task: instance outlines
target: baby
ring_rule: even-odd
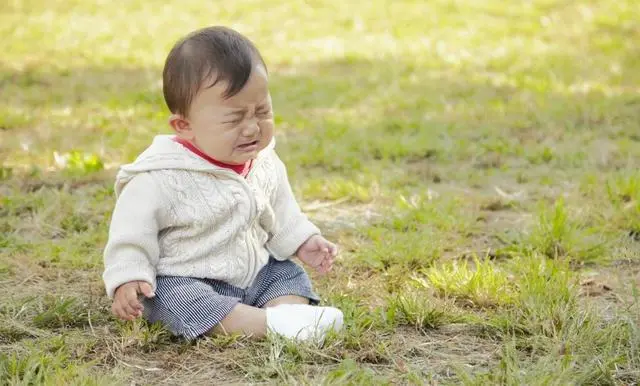
[[[305,271],[290,259],[294,257],[323,274],[330,270],[338,248],[322,237],[318,228],[307,219],[294,198],[285,167],[275,151],[274,122],[266,65],[256,47],[244,36],[228,28],[212,27],[195,31],[177,43],[167,57],[163,73],[164,98],[172,114],[169,123],[176,135],[160,135],[133,163],[122,166],[117,176],[115,190],[117,198],[104,255],[105,270],[103,276],[108,296],[113,299],[112,312],[124,321],[143,316],[151,322],[161,322],[174,334],[190,339],[212,333],[233,333],[261,337],[269,331],[290,338],[301,340],[323,339],[328,331],[341,329],[343,321],[342,312],[336,308],[316,306],[319,300]]]

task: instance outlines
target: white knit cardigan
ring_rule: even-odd
[[[104,252],[105,269],[103,275],[108,296],[112,298],[116,289],[124,283],[137,280],[149,282],[155,288],[157,275],[167,275],[217,279],[242,288],[248,288],[271,255],[280,260],[289,259],[310,236],[321,233],[301,211],[293,195],[284,165],[275,152],[275,141],[258,154],[246,179],[230,170],[213,165],[174,141],[171,136],[157,136],[150,147],[131,164],[122,166],[117,176],[115,189],[117,200],[110,225],[108,242]]]

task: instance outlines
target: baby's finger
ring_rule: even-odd
[[[321,265],[324,260],[324,256],[320,254],[318,254],[313,260],[313,267],[317,268],[317,267],[321,266]]]
[[[121,309],[118,303],[114,301],[111,307],[111,310],[114,315],[120,318],[121,316]]]
[[[135,302],[127,304],[136,312],[134,314],[137,318],[137,316],[141,316],[144,309],[143,305],[138,301],[136,300]]]
[[[330,270],[331,263],[329,260],[325,259],[322,263],[319,268],[319,272],[324,273],[328,272],[329,268]]]
[[[141,310],[144,308],[139,298],[137,296],[132,298],[131,297],[127,298],[127,304],[135,310]]]
[[[129,320],[133,320],[136,316],[137,317],[139,312],[138,310],[133,308],[128,304],[127,305],[126,303],[122,305],[122,307],[126,316],[131,319],[127,319]]]
[[[128,291],[125,295],[126,299],[126,303],[128,303],[132,308],[136,309],[140,309],[143,307],[138,299],[138,294],[136,290],[130,290],[132,291]]]
[[[334,263],[334,259],[332,258],[331,258],[326,261],[326,271],[329,272],[332,268]]]
[[[325,272],[329,272],[331,269],[333,265],[333,262],[331,261],[327,261],[324,266],[324,268]]]
[[[150,284],[145,282],[140,282],[138,286],[139,292],[140,293],[142,293],[145,297],[150,298],[154,297],[155,295]]]
[[[117,317],[121,320],[129,320],[129,318],[128,316],[120,304],[116,304],[115,306],[114,304],[114,312]]]
[[[130,300],[127,304],[133,311],[133,312],[132,316],[137,317],[142,315],[142,311],[144,308],[140,301],[136,298],[137,299]]]
[[[330,243],[330,253],[332,257],[333,257],[337,256],[338,252],[338,248],[336,244]]]

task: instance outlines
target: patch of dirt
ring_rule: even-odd
[[[429,332],[425,336],[411,329],[404,329],[396,337],[406,349],[403,359],[413,367],[423,369],[425,373],[435,375],[435,380],[443,381],[455,377],[458,371],[464,371],[478,373],[490,368],[499,360],[498,354],[502,345],[497,341],[481,337],[476,331],[477,327],[463,324],[451,324]]]
[[[596,306],[605,317],[607,319],[612,319],[618,314],[622,312],[630,312],[640,323],[640,304],[638,303],[637,292],[640,288],[640,260],[632,260],[630,261],[621,261],[607,267],[599,267],[595,270],[582,273],[583,278],[580,283],[580,294],[585,302]]]
[[[104,186],[111,186],[114,180],[114,172],[106,170],[102,171],[78,176],[64,174],[58,171],[54,172],[46,172],[41,175],[35,176],[30,176],[26,174],[15,174],[12,179],[6,182],[7,185],[20,192],[25,193],[32,193],[41,189],[46,188],[58,190],[66,190],[71,191],[93,185]]]
[[[471,258],[476,255],[481,258],[487,256],[492,259],[497,259],[506,257],[499,251],[509,245],[511,235],[521,234],[525,230],[529,228],[532,218],[531,214],[512,210],[502,210],[498,211],[486,211],[482,212],[477,219],[477,229],[471,234],[461,243],[446,249],[443,254],[443,258],[448,259],[462,259]]]
[[[219,352],[193,347],[182,352],[172,349],[155,351],[150,355],[141,356],[136,353],[116,358],[117,365],[131,369],[131,385],[154,384],[188,385],[223,384],[239,384],[247,381],[241,375],[230,369],[229,362],[233,360],[231,352]],[[138,383],[143,379],[144,383]]]
[[[375,203],[358,204],[354,205],[347,202],[324,202],[316,201],[304,204],[302,207],[303,211],[308,214],[314,223],[327,234],[339,235],[340,231],[349,230],[353,230],[372,222],[381,219],[382,215],[377,209]]]
[[[5,296],[43,295],[76,296],[86,297],[92,295],[104,297],[104,292],[101,280],[101,272],[95,269],[65,268],[55,267],[48,264],[40,264],[35,261],[31,261],[28,256],[16,256],[13,261],[12,268],[13,275],[0,283],[0,288]]]

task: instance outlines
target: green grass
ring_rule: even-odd
[[[44,353],[33,350],[30,355],[22,356],[15,354],[0,354],[0,378],[8,384],[24,385],[37,384],[71,384],[94,385],[107,385],[114,381],[107,377],[101,378],[92,375],[86,364],[70,362],[67,354],[58,352],[50,353]]]
[[[491,307],[510,304],[514,301],[516,290],[511,278],[488,259],[483,261],[475,257],[473,269],[465,259],[461,262],[446,263],[438,267],[434,267],[424,272],[429,283],[422,282],[424,286],[433,286],[442,297],[453,297],[461,301],[466,302],[475,307]]]
[[[113,5],[92,1],[9,0],[0,15],[0,151],[0,384],[260,383],[357,384],[632,384],[640,382],[640,302],[640,191],[638,122],[640,118],[640,2],[628,0],[502,2],[495,0],[352,2],[239,1],[212,8],[191,0],[158,4],[136,1]],[[342,250],[333,274],[313,280],[324,300],[344,309],[347,330],[328,339],[324,347],[298,346],[273,337],[261,343],[235,337],[210,338],[189,344],[172,337],[161,326],[118,322],[111,316],[100,278],[117,166],[135,158],[156,133],[170,133],[159,80],[165,55],[175,40],[193,29],[214,23],[230,25],[254,40],[268,63],[280,154],[287,165],[294,190],[311,217]],[[607,290],[592,294],[585,290],[585,278]]]
[[[399,294],[389,300],[387,314],[390,320],[397,325],[407,325],[413,327],[418,331],[428,335],[429,330],[433,330],[448,324],[465,321],[464,317],[449,303],[436,300],[416,291],[408,291]]]

